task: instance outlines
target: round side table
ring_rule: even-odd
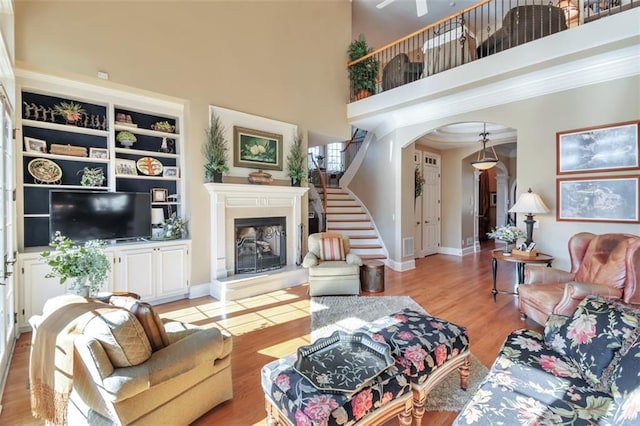
[[[365,261],[361,267],[360,271],[361,289],[364,292],[384,292],[384,263],[380,261]]]

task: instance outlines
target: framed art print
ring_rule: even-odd
[[[561,132],[556,133],[557,153],[557,174],[584,173],[640,169],[639,154],[640,149],[639,140],[639,121],[635,121],[604,126]]]
[[[250,168],[262,170],[283,170],[283,164],[282,160],[283,156],[283,140],[282,135],[234,126],[234,166],[239,167]]]
[[[570,178],[557,180],[557,221],[617,222],[630,223],[640,223],[640,209],[638,192],[640,176],[613,176],[611,177],[585,178]]]

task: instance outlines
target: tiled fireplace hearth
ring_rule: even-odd
[[[308,188],[284,186],[216,183],[204,184],[209,193],[211,206],[211,281],[210,294],[218,300],[234,300],[306,283],[308,279],[307,270],[295,264],[301,257],[302,198]],[[237,222],[244,223],[244,219],[257,219],[269,222],[268,217],[284,221],[283,231],[286,237],[282,239],[285,246],[282,251],[287,255],[284,268],[248,273],[236,273],[237,239],[236,230]]]

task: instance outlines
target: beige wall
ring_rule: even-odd
[[[185,131],[187,137],[185,177],[188,189],[191,236],[193,240],[192,284],[209,282],[209,217],[208,196],[204,186],[203,159],[200,150],[208,120],[208,105],[215,105],[298,125],[302,132],[313,131],[347,139],[350,134],[346,118],[346,96],[348,88],[346,48],[351,40],[351,9],[349,1],[213,1],[191,2],[184,1],[120,2],[111,1],[71,2],[18,1],[15,6],[16,28],[16,60],[47,71],[95,77],[99,70],[108,72],[111,81],[188,100]]]
[[[640,234],[640,225],[634,224],[556,221],[556,132],[638,119],[640,115],[640,103],[637,98],[640,91],[640,77],[636,76],[535,98],[422,124],[426,131],[445,124],[466,121],[482,121],[500,123],[517,130],[517,171],[518,193],[522,193],[530,187],[541,195],[551,212],[546,215],[538,215],[539,228],[534,230],[534,238],[543,252],[554,255],[558,260],[553,264],[565,268],[569,267],[566,244],[571,235],[581,231],[598,233],[613,232],[625,232]],[[475,147],[468,149],[442,150],[442,247],[459,248],[461,240],[473,235],[473,206],[469,204],[473,197],[473,169],[469,163],[469,156],[475,151]],[[403,223],[413,219],[413,211],[403,211]],[[404,163],[405,174],[412,174],[412,160]],[[630,172],[617,172],[612,175],[628,175]],[[403,237],[412,235],[404,232]],[[519,222],[523,219],[519,214]]]

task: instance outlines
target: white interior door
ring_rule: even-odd
[[[414,199],[414,221],[415,225],[414,234],[414,253],[417,254],[422,255],[422,239],[423,235],[422,228],[422,214],[423,196],[421,195]],[[422,151],[414,151],[414,167],[422,174]]]
[[[0,371],[6,371],[10,361],[10,355],[16,335],[16,323],[17,319],[15,315],[16,299],[13,269],[16,257],[15,242],[15,226],[14,222],[15,202],[13,195],[15,191],[15,184],[13,176],[13,142],[12,111],[4,91],[0,95],[0,115],[1,119],[0,148],[2,155],[2,170],[0,180],[0,209],[1,213],[0,226],[0,309],[0,355]],[[0,84],[0,89],[4,88]]]
[[[441,181],[440,166],[440,156],[435,154],[425,152],[423,155],[423,176],[425,180],[423,195],[422,217],[423,219],[422,230],[423,234],[422,239],[422,255],[428,255],[438,253],[441,242],[440,239],[440,226],[441,222],[440,217],[441,213],[440,194],[440,185]]]

